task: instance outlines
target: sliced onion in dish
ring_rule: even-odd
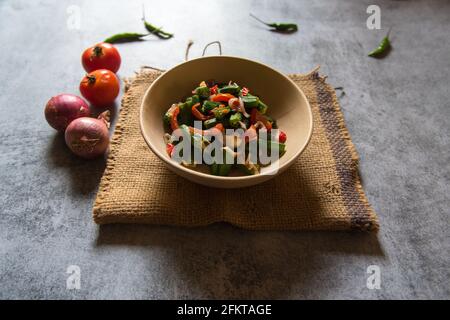
[[[172,135],[168,133],[165,133],[163,137],[164,137],[164,140],[165,144],[172,143]]]
[[[258,129],[262,128],[265,128],[265,126],[263,122],[259,121],[257,121],[254,126],[256,126],[254,127]]]
[[[247,128],[245,123],[241,121],[238,122],[242,129],[246,130]]]
[[[250,116],[246,111],[245,108],[244,103],[241,97],[239,97],[240,108],[240,112],[247,118],[251,117]]]

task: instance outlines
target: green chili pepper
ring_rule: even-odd
[[[379,57],[381,56],[389,50],[391,46],[389,38],[390,33],[391,29],[390,28],[386,36],[383,38],[378,47],[369,53],[368,56],[373,57]]]
[[[144,5],[142,5],[142,9],[143,13],[142,20],[147,31],[148,31],[153,34],[162,39],[169,39],[173,37],[173,34],[171,33],[166,32],[161,29],[161,27],[156,27],[150,23],[146,21],[145,16],[145,9]]]
[[[113,44],[114,43],[119,43],[135,41],[141,41],[143,37],[147,36],[149,34],[131,33],[119,33],[121,34],[116,34],[104,40],[104,42]]]
[[[148,31],[153,34],[157,36],[162,39],[169,39],[174,36],[173,35],[172,33],[169,33],[162,30],[161,27],[158,28],[154,26],[148,22],[144,20],[144,25],[147,30]]]
[[[287,33],[292,33],[297,31],[299,29],[298,28],[297,24],[291,23],[268,23],[260,19],[254,15],[250,13],[250,16],[257,20],[258,21],[274,29],[272,30],[275,31]]]

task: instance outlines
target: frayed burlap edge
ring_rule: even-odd
[[[334,117],[336,118],[340,134],[342,139],[345,143],[348,151],[351,157],[351,169],[353,176],[353,183],[356,189],[356,193],[359,197],[357,200],[361,202],[365,209],[366,214],[359,212],[356,214],[352,214],[351,227],[355,230],[378,232],[379,228],[379,222],[378,217],[369,202],[363,188],[359,170],[359,156],[352,140],[348,129],[345,123],[344,116],[333,87],[326,82],[328,76],[323,76],[319,75],[320,66],[318,66],[310,72],[304,75],[294,74],[287,75],[292,79],[297,80],[300,78],[308,78],[320,81],[320,84],[328,89],[327,92],[334,92],[331,96],[332,101],[331,102],[334,112]]]

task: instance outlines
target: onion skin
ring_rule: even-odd
[[[109,134],[107,124],[104,118],[98,119],[86,117],[82,117],[71,122],[67,128],[65,134],[65,141],[70,150],[75,154],[83,158],[90,159],[96,158],[104,155],[109,145]]]
[[[47,103],[45,109],[45,117],[50,126],[59,131],[63,132],[72,121],[78,118],[82,117],[86,117],[90,116],[90,110],[88,105],[82,98],[75,95],[69,94],[61,94],[51,98]]]

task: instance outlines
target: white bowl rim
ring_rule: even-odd
[[[139,121],[141,134],[147,144],[153,152],[155,154],[164,162],[176,170],[182,170],[188,174],[192,174],[212,180],[221,181],[236,181],[257,179],[263,176],[273,175],[273,177],[282,172],[284,167],[285,168],[289,167],[293,161],[296,161],[300,155],[305,149],[311,138],[313,130],[313,117],[311,107],[308,100],[302,90],[296,85],[294,81],[284,74],[263,63],[241,57],[222,55],[216,55],[212,56],[208,56],[192,59],[181,63],[163,72],[147,89],[145,93],[140,106]],[[230,58],[258,64],[271,70],[272,71],[277,73],[293,84],[299,91],[301,95],[306,102],[308,107],[307,109],[311,120],[311,124],[308,136],[304,143],[294,155],[281,166],[277,168],[270,169],[269,165],[269,171],[262,174],[239,176],[217,176],[201,172],[187,168],[177,162],[168,160],[165,154],[162,154],[144,134],[143,123],[143,119],[144,105],[148,95],[154,85],[167,73],[186,64],[200,60],[209,59],[213,59],[216,58]]]

